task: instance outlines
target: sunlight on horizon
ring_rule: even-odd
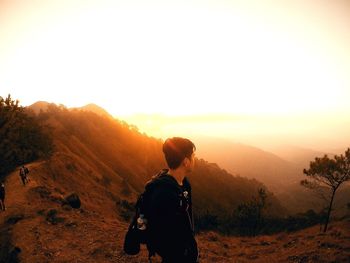
[[[234,115],[211,114],[209,115],[197,115],[175,116],[156,114],[137,114],[126,116],[117,116],[115,117],[125,121],[129,124],[136,126],[140,132],[145,133],[149,136],[165,139],[169,137],[178,136],[190,137],[194,141],[212,138],[228,140],[237,143],[242,143],[255,146],[267,150],[271,150],[278,146],[283,146],[290,145],[324,151],[338,150],[349,146],[350,135],[350,127],[349,122],[344,124],[347,115],[339,116],[339,119],[332,118],[332,114],[326,114],[322,116],[316,116],[312,114],[281,116],[272,116]],[[324,119],[328,120],[328,125],[324,125]]]
[[[41,99],[71,106],[77,106],[93,102],[102,106],[115,115],[127,115],[140,113],[153,114],[185,115],[209,113],[252,114],[285,114],[349,109],[347,102],[349,98],[349,50],[343,50],[346,43],[340,42],[344,28],[332,33],[328,28],[329,24],[315,19],[326,18],[321,5],[310,19],[308,12],[314,6],[270,3],[256,4],[261,10],[252,8],[252,5],[235,2],[229,4],[224,2],[205,4],[194,2],[188,5],[182,2],[167,5],[156,2],[152,5],[116,3],[107,1],[82,3],[82,1],[56,2],[37,1],[31,4],[19,1],[13,3],[5,1],[3,13],[8,12],[2,19],[4,26],[0,31],[0,35],[4,41],[0,49],[0,82],[2,93],[10,93],[27,105]],[[339,26],[345,17],[339,17],[331,26]],[[340,9],[336,13],[327,15],[333,17],[343,14]],[[285,11],[283,17],[278,11]]]
[[[154,1],[145,3],[141,1],[81,1],[40,1],[0,0],[0,97],[9,94],[26,106],[41,100],[76,108],[92,102],[101,106],[114,116],[129,120],[151,134],[169,133],[173,131],[195,133],[235,134],[257,133],[274,135],[277,131],[281,134],[292,133],[296,134],[324,131],[335,121],[338,129],[327,133],[336,136],[343,133],[339,123],[349,126],[348,117],[350,110],[350,28],[349,3],[338,0],[331,3],[312,1],[173,1],[166,2]],[[226,116],[253,116],[260,126],[250,124],[238,125],[236,119],[220,120]],[[185,119],[200,115],[201,121],[192,119],[192,125]],[[168,116],[151,120],[148,116]],[[267,121],[268,127],[264,120],[277,117],[275,121]],[[304,120],[303,115],[316,117]],[[213,116],[204,121],[202,116]],[[140,118],[143,113],[147,118]]]

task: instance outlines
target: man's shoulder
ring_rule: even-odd
[[[154,179],[146,185],[145,192],[146,194],[150,199],[152,203],[157,204],[177,203],[181,189],[179,187],[175,179],[174,179],[169,176],[165,176]]]
[[[160,188],[167,187],[172,187],[177,186],[177,182],[176,182],[175,178],[174,178],[168,174],[168,170],[166,169],[164,169],[159,172],[159,173],[152,177],[152,179],[146,183],[145,188],[146,189],[157,188],[162,187]]]
[[[169,176],[164,176],[154,179],[146,185],[145,190],[153,193],[162,192],[178,192],[179,188],[175,180]]]

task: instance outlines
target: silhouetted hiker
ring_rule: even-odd
[[[25,185],[28,181],[27,175],[29,172],[28,168],[27,168],[23,165],[20,169],[19,174],[21,178],[23,185]]]
[[[5,187],[4,183],[1,183],[0,186],[0,210],[4,211],[6,210],[5,203]]]
[[[150,257],[157,253],[162,259],[162,263],[193,263],[198,262],[198,253],[197,244],[194,236],[194,232],[192,208],[191,187],[189,182],[185,176],[193,170],[195,145],[188,139],[177,137],[166,139],[163,145],[163,152],[169,169],[162,170],[159,174],[153,177],[151,181],[146,184],[144,193],[139,198],[136,205],[137,211],[125,238],[124,247],[124,251],[129,254],[137,254],[140,249],[140,243],[146,243]]]
[[[23,166],[25,175],[25,179],[27,183],[30,181],[29,176],[29,169],[27,167]]]

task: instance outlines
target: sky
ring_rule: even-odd
[[[225,137],[234,136],[246,136],[257,141],[266,138],[289,138],[298,141],[303,134],[305,143],[318,132],[318,139],[311,144],[318,145],[324,139],[328,141],[327,145],[337,147],[348,141],[350,102],[350,2],[345,0],[323,1],[319,0],[293,1],[177,1],[39,0],[0,0],[0,97],[10,94],[25,106],[40,100],[75,107],[93,102],[101,106],[113,115],[133,122],[147,132],[160,136],[183,131],[190,133]]]

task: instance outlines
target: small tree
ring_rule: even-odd
[[[258,191],[258,197],[253,197],[251,201],[244,203],[240,204],[236,209],[234,213],[235,216],[238,220],[239,225],[242,229],[239,231],[243,232],[248,231],[249,235],[255,236],[257,233],[262,223],[263,219],[263,212],[266,206],[267,193],[266,193],[265,189],[261,188]]]
[[[324,232],[328,231],[327,230],[335,194],[340,185],[345,182],[350,180],[350,147],[345,153],[345,155],[341,155],[339,156],[335,155],[333,160],[326,155],[321,158],[315,158],[315,160],[310,162],[310,166],[308,170],[304,169],[304,174],[310,178],[301,181],[301,185],[314,190],[318,192],[318,193],[322,193],[322,189],[326,188],[330,193],[328,200],[329,204],[327,210],[326,219],[325,221]]]
[[[6,98],[0,97],[0,179],[5,176],[19,165],[33,161],[39,158],[45,158],[49,157],[53,150],[53,144],[51,136],[47,128],[35,115],[31,114],[29,110],[20,106],[18,100],[13,100],[9,94]]]

